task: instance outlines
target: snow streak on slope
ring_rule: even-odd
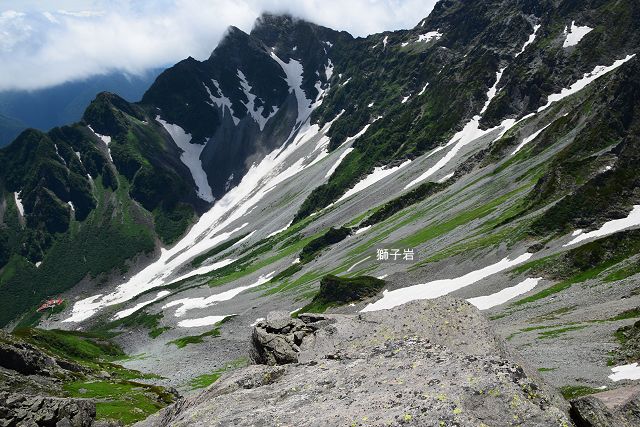
[[[344,151],[336,161],[334,165],[328,170],[325,176],[325,178],[329,178],[335,171],[347,155],[352,152],[355,148],[350,147],[345,150]]]
[[[211,102],[207,103],[213,107],[217,106],[222,112],[222,118],[228,113],[231,117],[235,125],[239,124],[240,119],[235,116],[232,107],[232,103],[230,99],[224,95],[217,81],[212,79],[211,81],[220,95],[220,98],[213,95],[210,89],[207,85],[203,83],[204,86],[210,98]]]
[[[375,311],[389,309],[415,300],[434,299],[445,295],[468,286],[490,276],[513,267],[526,261],[532,257],[532,253],[526,253],[512,260],[505,258],[497,263],[469,273],[463,276],[452,279],[444,279],[411,286],[391,291],[385,290],[381,299],[366,306],[361,312]]]
[[[305,92],[302,88],[303,78],[303,67],[301,63],[291,58],[288,63],[283,62],[274,52],[271,52],[271,56],[281,67],[285,73],[287,82],[291,91],[293,91],[296,97],[298,108],[298,116],[297,123],[300,124],[305,121],[309,114],[313,104],[312,100],[307,99]]]
[[[348,198],[373,185],[383,179],[391,175],[411,163],[411,160],[407,160],[398,166],[386,169],[383,167],[376,167],[372,173],[360,181],[352,188],[346,192],[343,196],[338,199],[336,203],[340,202]]]
[[[530,36],[526,43],[524,45],[519,53],[514,56],[517,57],[521,55],[521,54],[525,52],[526,48],[534,42],[538,31],[541,27],[539,24],[534,26],[534,31]]]
[[[594,29],[587,26],[577,26],[574,20],[571,25],[570,29],[565,27],[564,33],[566,38],[563,44],[563,48],[565,48],[577,45],[582,39],[586,35]]]
[[[24,217],[25,212],[24,210],[24,206],[22,202],[21,196],[21,192],[15,192],[14,195],[15,203],[19,213],[21,217]]]
[[[107,147],[109,158],[113,163],[113,159],[111,155],[111,151],[109,146],[112,141],[112,140],[111,136],[102,135],[93,130],[93,129],[90,125],[86,127],[88,127],[90,131],[105,143]]]
[[[512,287],[506,288],[496,293],[490,295],[467,299],[467,301],[475,306],[480,310],[485,310],[505,303],[513,299],[534,289],[542,278],[529,278],[518,284]]]
[[[596,66],[593,71],[584,75],[583,77],[568,88],[563,89],[560,93],[549,95],[547,104],[539,108],[538,113],[548,108],[552,104],[578,92],[599,78],[616,69],[636,56],[634,53],[633,55],[628,55],[626,58],[615,61],[611,66]]]
[[[212,202],[215,200],[212,193],[212,190],[208,182],[207,175],[203,168],[200,156],[206,145],[194,144],[191,143],[191,135],[186,133],[181,127],[175,124],[170,124],[160,118],[158,115],[156,119],[166,130],[170,135],[176,144],[183,152],[180,158],[183,163],[189,169],[191,173],[197,188],[197,196],[208,202]]]
[[[579,233],[573,240],[562,246],[565,247],[570,246],[591,238],[598,238],[602,237],[637,226],[640,226],[640,205],[635,205],[632,210],[626,218],[618,219],[607,222],[600,228],[588,233]]]
[[[450,151],[434,165],[416,179],[409,183],[405,188],[405,190],[425,180],[437,172],[449,163],[463,147],[467,145],[471,142],[493,131],[498,128],[486,130],[480,130],[480,124],[481,116],[486,111],[497,92],[497,87],[501,79],[505,69],[504,68],[498,71],[495,84],[491,87],[487,93],[487,99],[479,115],[477,115],[460,131],[454,135],[451,139],[442,149],[453,145]],[[502,123],[499,127],[503,127]]]
[[[307,108],[304,117],[298,119],[302,121],[298,136],[289,144],[289,137],[280,148],[275,150],[258,163],[252,165],[239,184],[222,197],[209,211],[205,213],[182,240],[168,250],[163,250],[160,258],[119,286],[112,293],[105,295],[96,295],[77,302],[73,307],[72,315],[63,322],[79,322],[87,319],[103,308],[112,305],[126,302],[132,298],[148,290],[170,283],[176,272],[194,257],[207,251],[230,238],[233,234],[239,232],[244,226],[237,227],[232,231],[227,231],[228,227],[239,220],[259,203],[265,195],[279,184],[297,174],[315,161],[315,157],[327,154],[324,152],[303,156],[294,161],[299,155],[299,150],[306,150],[310,140],[320,133],[327,133],[330,123],[320,129],[318,125],[309,126],[309,116],[314,108]],[[315,106],[319,105],[320,101],[306,100],[301,104]]]
[[[242,89],[244,93],[248,100],[248,102],[244,104],[247,109],[249,114],[259,126],[260,130],[263,131],[266,124],[269,120],[277,113],[278,109],[274,107],[274,111],[266,118],[263,116],[264,108],[263,106],[257,107],[255,102],[257,98],[254,94],[251,93],[252,88],[249,84],[245,76],[242,71],[238,70],[238,75]]]
[[[144,307],[166,296],[170,295],[170,291],[160,291],[153,299],[140,303],[133,307],[132,308],[121,311],[116,314],[115,319],[121,319],[130,315],[134,313]]]
[[[178,327],[189,328],[215,325],[223,321],[227,318],[235,315],[222,315],[220,316],[209,316],[201,318],[184,320],[179,322]]]
[[[265,276],[260,276],[258,280],[253,284],[248,286],[238,287],[224,292],[212,295],[208,297],[191,298],[187,298],[176,300],[164,305],[162,308],[165,309],[179,306],[175,312],[175,317],[183,317],[189,310],[196,309],[203,309],[211,306],[218,302],[226,301],[230,300],[246,290],[256,287],[268,282],[275,273],[275,271]]]
[[[511,154],[514,155],[520,151],[525,145],[534,140],[545,130],[550,126],[553,122],[546,126],[536,132],[523,140],[516,148]]]

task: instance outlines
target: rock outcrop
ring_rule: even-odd
[[[96,407],[94,402],[84,399],[74,399],[34,396],[19,394],[0,393],[0,426],[23,426],[88,427],[93,425],[96,412]]]
[[[466,302],[445,297],[438,300],[414,302],[391,310],[350,315],[302,315],[293,320],[281,314],[273,314],[255,328],[252,343],[254,361],[261,363],[228,374],[196,397],[185,399],[142,422],[140,426],[343,426],[424,425],[433,426],[571,426],[564,401],[542,384],[532,371],[519,364],[477,309]]]
[[[587,396],[571,401],[571,415],[573,420],[577,427],[633,427],[640,426],[640,386],[623,388]]]

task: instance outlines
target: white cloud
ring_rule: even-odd
[[[170,65],[189,56],[199,59],[207,58],[230,24],[249,32],[255,20],[262,12],[289,13],[320,24],[361,36],[381,31],[412,27],[430,12],[436,0],[304,0],[147,0],[143,1],[123,0],[64,0],[56,3],[57,10],[48,10],[35,0],[7,0],[3,6],[8,9],[0,14],[0,90],[15,89],[36,89],[118,70],[133,74],[140,74],[148,69]]]

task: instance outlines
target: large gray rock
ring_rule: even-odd
[[[143,422],[140,426],[341,426],[346,425],[388,426],[409,425],[432,426],[487,426],[558,427],[570,425],[565,402],[546,388],[534,374],[515,360],[478,310],[466,302],[445,297],[436,300],[410,303],[392,310],[352,315],[301,316],[294,320],[277,313],[255,328],[253,351],[263,355],[257,360],[268,365],[256,365],[230,373],[197,396],[184,400]]]
[[[571,402],[571,414],[574,421],[578,427],[635,427],[640,426],[640,387],[626,387],[576,399]]]
[[[20,394],[0,393],[0,426],[14,426],[18,427],[25,426],[87,427],[92,426],[96,413],[95,403],[89,400],[60,398],[24,395]]]

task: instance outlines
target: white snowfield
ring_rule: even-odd
[[[398,289],[391,291],[385,290],[381,299],[366,306],[361,312],[366,312],[390,309],[409,302],[418,300],[433,299],[449,294],[453,292],[471,285],[483,279],[518,265],[526,261],[531,258],[533,254],[529,253],[525,253],[512,260],[506,258],[496,263],[454,279],[443,279]]]
[[[564,31],[565,39],[563,44],[563,48],[571,47],[577,45],[583,38],[585,36],[593,30],[593,29],[587,26],[577,26],[573,20],[570,28],[566,27]]]
[[[506,288],[496,293],[490,295],[467,299],[467,301],[475,306],[480,310],[486,310],[493,307],[501,305],[513,299],[534,289],[542,278],[527,278],[522,282],[512,287]]]
[[[538,24],[534,26],[534,30],[527,41],[524,45],[519,53],[514,56],[517,57],[524,53],[527,47],[533,43],[535,41],[537,33],[541,27],[542,26]]]
[[[228,317],[235,316],[233,313],[232,315],[212,316],[202,317],[204,318],[189,319],[178,322],[178,327],[189,328],[207,326],[211,326],[221,322]]]
[[[22,202],[21,195],[21,191],[19,192],[14,192],[14,197],[16,206],[21,217],[24,217],[25,212],[24,210],[24,206]]]
[[[571,241],[563,245],[563,247],[571,246],[588,239],[599,238],[619,232],[633,227],[640,226],[640,205],[634,205],[633,209],[626,218],[618,219],[609,221],[602,225],[602,227],[591,232],[583,233],[582,230],[577,230],[572,236],[576,236]]]
[[[170,135],[174,142],[183,152],[180,158],[182,162],[190,171],[196,185],[198,197],[208,202],[212,202],[215,200],[200,158],[201,154],[205,147],[205,144],[191,144],[191,135],[186,133],[178,124],[170,124],[160,118],[160,116],[156,116],[156,121],[160,123]]]
[[[163,306],[163,310],[178,306],[175,312],[175,317],[183,317],[189,310],[196,309],[203,309],[211,306],[219,302],[231,300],[232,299],[241,293],[249,289],[254,288],[268,282],[275,274],[275,271],[264,276],[260,276],[258,280],[251,285],[239,287],[220,293],[212,295],[208,297],[185,298],[169,302]]]
[[[640,366],[638,366],[638,363],[634,363],[615,367],[611,369],[613,374],[609,375],[609,379],[615,382],[623,380],[640,380]]]
[[[115,319],[121,319],[126,317],[132,314],[146,306],[166,296],[170,295],[170,291],[160,291],[153,299],[140,303],[133,307],[132,308],[121,311],[116,314]]]
[[[332,123],[326,124],[322,129],[317,125],[310,125],[309,118],[312,111],[321,103],[323,91],[316,100],[304,99],[300,101],[298,112],[304,114],[295,121],[300,124],[291,133],[298,132],[295,138],[290,137],[283,141],[280,148],[273,151],[259,162],[253,164],[237,186],[233,188],[214,204],[212,208],[200,217],[198,221],[180,241],[168,250],[162,250],[160,257],[141,271],[119,286],[112,293],[95,295],[75,303],[70,317],[63,322],[80,322],[89,318],[105,307],[126,302],[146,291],[174,282],[175,273],[192,259],[218,245],[242,230],[244,226],[234,226],[263,199],[266,194],[280,184],[301,172],[318,158],[327,154],[325,150],[314,150],[309,154],[300,154],[309,152],[309,142],[319,134],[325,134]],[[297,98],[305,96],[299,85],[302,81],[302,70],[295,64],[285,64],[280,61],[281,65],[288,70],[287,79]],[[298,70],[297,77],[292,71],[293,67]]]

